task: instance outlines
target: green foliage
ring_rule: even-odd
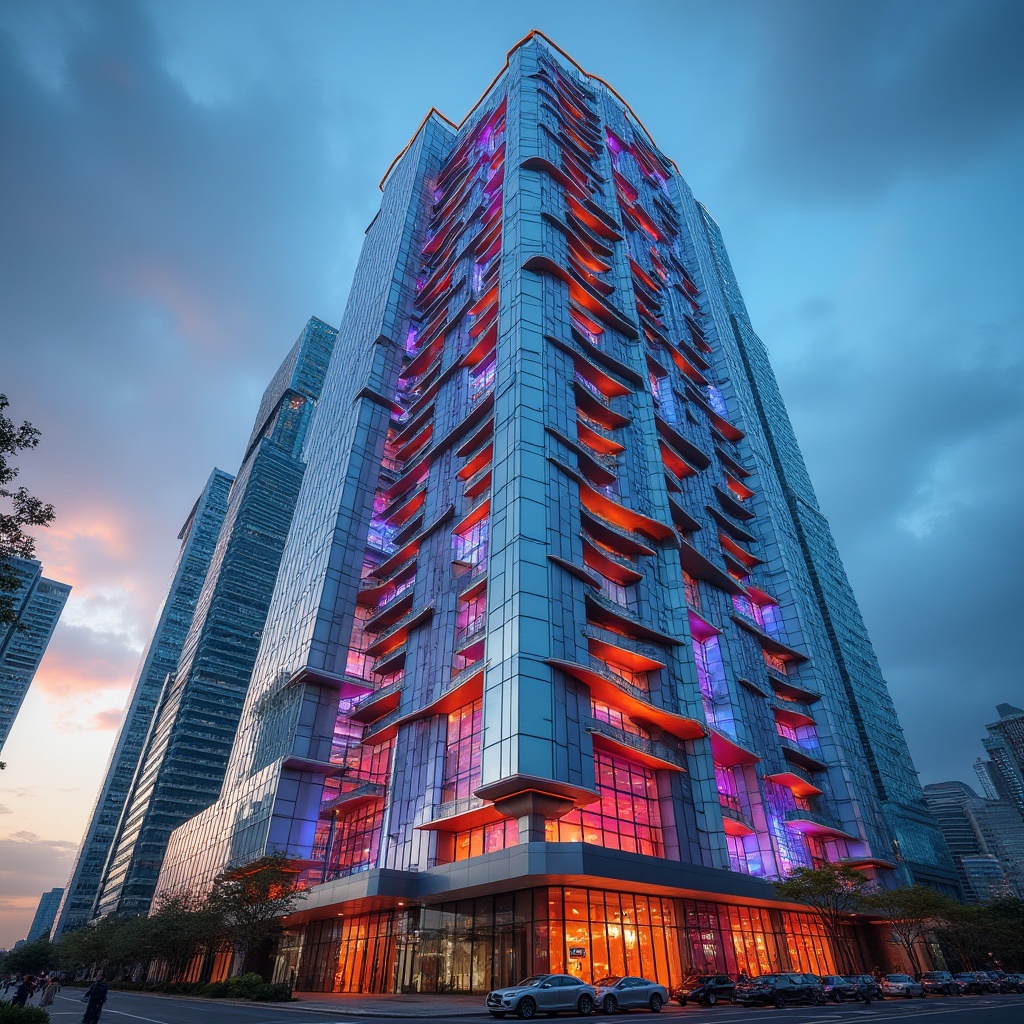
[[[863,900],[865,909],[875,912],[888,921],[895,942],[903,948],[915,972],[920,972],[922,967],[917,954],[917,944],[927,932],[931,931],[949,904],[949,900],[927,886],[916,885],[909,887],[873,890]]]
[[[865,875],[850,866],[829,864],[820,868],[798,868],[784,881],[774,883],[775,892],[782,899],[806,905],[816,912],[833,944],[843,972],[850,973],[858,968],[845,926],[846,919],[862,907],[869,883]]]
[[[3,412],[10,406],[6,395],[0,393],[0,523],[0,624],[11,624],[17,621],[13,595],[19,588],[21,582],[11,563],[13,557],[31,558],[34,553],[34,540],[24,532],[25,527],[48,526],[56,515],[52,506],[31,495],[25,487],[12,488],[8,486],[17,477],[19,470],[8,461],[24,450],[35,448],[39,444],[40,432],[27,421],[18,426]]]
[[[298,888],[298,873],[288,858],[280,854],[272,854],[243,867],[223,872],[215,881],[207,904],[223,923],[226,935],[232,944],[245,955],[249,955],[267,940],[277,935],[281,930],[279,919],[291,912],[299,901],[305,898],[305,892]]]
[[[275,984],[262,984],[253,996],[253,1000],[259,1002],[283,1002],[292,1000],[291,991],[287,983],[277,983]]]
[[[19,975],[30,974],[34,975],[47,971],[55,965],[55,948],[46,936],[26,944],[7,953],[0,961],[0,975],[13,973]]]
[[[37,1007],[19,1007],[7,1002],[0,1001],[0,1024],[46,1024],[51,1020],[50,1015],[46,1009]]]

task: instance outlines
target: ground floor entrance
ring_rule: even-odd
[[[511,984],[533,973],[566,972],[591,983],[609,974],[646,976],[672,988],[692,973],[758,974],[783,970],[828,974],[836,970],[830,943],[815,915],[770,908],[579,887],[549,886],[425,906],[399,906],[374,913],[348,916],[341,905],[332,915],[286,932],[281,941],[274,981],[290,981],[302,992],[388,992],[476,993]]]

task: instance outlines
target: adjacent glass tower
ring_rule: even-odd
[[[314,317],[307,324],[263,396],[241,466],[223,500],[222,520],[173,672],[165,673],[142,749],[132,755],[137,764],[129,789],[102,797],[89,831],[107,827],[107,812],[119,811],[113,836],[104,836],[95,848],[109,850],[97,880],[78,886],[82,909],[93,891],[92,916],[147,914],[171,830],[217,799],[241,711],[305,466],[301,454],[312,409],[316,403],[337,331]],[[109,773],[105,786],[114,791],[120,784]],[[117,773],[122,762],[115,757],[110,772]]]
[[[227,509],[227,500],[233,479],[231,475],[215,468],[177,537],[182,545],[149,645],[144,653],[95,806],[63,896],[53,932],[54,940],[66,930],[82,927],[92,918],[102,875],[134,779],[165,681],[176,669]]]
[[[0,749],[1,751],[49,643],[72,587],[43,577],[41,564],[37,560],[14,557],[10,563],[21,584],[13,596],[16,619],[12,624],[0,626]]]
[[[534,32],[511,52],[505,69],[459,127],[432,110],[385,178],[381,210],[370,226],[305,450],[307,467],[220,799],[172,834],[158,888],[207,887],[218,871],[276,849],[296,859],[311,890],[279,953],[281,977],[295,969],[301,989],[477,991],[540,970],[579,974],[644,973],[671,984],[692,970],[834,970],[833,954],[813,919],[775,901],[769,881],[802,866],[844,862],[885,880],[921,879],[957,890],[956,870],[924,802],[909,753],[824,516],[819,509],[763,345],[752,330],[717,226],[620,97]]]

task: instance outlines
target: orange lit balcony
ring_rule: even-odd
[[[847,831],[840,822],[829,814],[821,811],[798,808],[786,810],[786,826],[807,835],[825,839],[858,839],[858,836]]]
[[[368,695],[356,705],[349,716],[354,721],[366,724],[375,721],[397,709],[399,705],[403,688],[403,680],[399,680],[379,689]]]
[[[802,702],[783,699],[778,697],[769,699],[769,706],[773,711],[776,722],[793,729],[807,726],[813,726],[815,722],[809,706]]]
[[[600,548],[584,539],[583,553],[584,564],[598,574],[623,586],[636,585],[644,575],[630,565],[611,557]]]
[[[700,739],[707,734],[704,725],[695,719],[654,706],[649,700],[649,695],[604,666],[587,665],[556,659],[547,659],[546,663],[581,681],[589,687],[592,698],[615,707],[624,712],[639,725],[651,724],[682,740]]]
[[[383,784],[370,782],[362,782],[345,791],[340,792],[337,797],[322,805],[320,809],[320,818],[329,817],[336,811],[349,812],[361,807],[376,803],[380,804],[384,802],[387,790]]]
[[[734,807],[721,802],[720,806],[723,819],[723,828],[726,834],[732,836],[742,836],[754,834],[755,830],[752,824],[744,812]]]
[[[411,610],[386,632],[382,634],[371,644],[366,648],[366,656],[378,658],[399,644],[404,644],[410,631],[429,619],[433,613],[433,605],[429,604],[417,609]],[[374,671],[380,671],[375,662]]]
[[[781,785],[791,790],[796,797],[803,798],[821,795],[822,791],[814,782],[810,774],[803,769],[796,765],[791,765],[788,769],[763,775],[764,780]]]
[[[415,594],[414,586],[409,586],[400,592],[395,592],[381,601],[375,614],[366,620],[363,627],[366,633],[377,633],[391,626],[408,613],[412,607]]]
[[[427,831],[460,832],[486,824],[502,820],[503,816],[495,809],[494,805],[475,796],[471,796],[451,801],[434,806],[431,811],[432,817],[429,821],[417,825],[415,829]]]
[[[598,719],[591,718],[587,721],[586,728],[592,735],[595,748],[606,749],[653,769],[667,769],[675,771],[686,771],[685,755],[663,743],[641,736]]]
[[[695,578],[710,583],[719,588],[733,594],[743,594],[743,589],[731,575],[722,568],[718,566],[683,538],[680,544],[680,562],[683,569]]]
[[[710,738],[713,762],[724,768],[730,768],[741,765],[751,765],[761,761],[759,755],[745,747],[719,730],[710,728]]]

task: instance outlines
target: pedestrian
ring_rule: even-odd
[[[31,988],[28,982],[27,976],[23,976],[17,987],[15,994],[12,1000],[13,1005],[24,1007],[31,993]]]
[[[96,1024],[99,1020],[101,1011],[107,997],[108,987],[103,974],[99,974],[82,998],[88,1004],[82,1020],[82,1024]]]
[[[53,1004],[55,996],[60,989],[60,986],[56,976],[51,974],[46,980],[42,988],[42,995],[38,1004],[39,1007],[47,1007]]]

